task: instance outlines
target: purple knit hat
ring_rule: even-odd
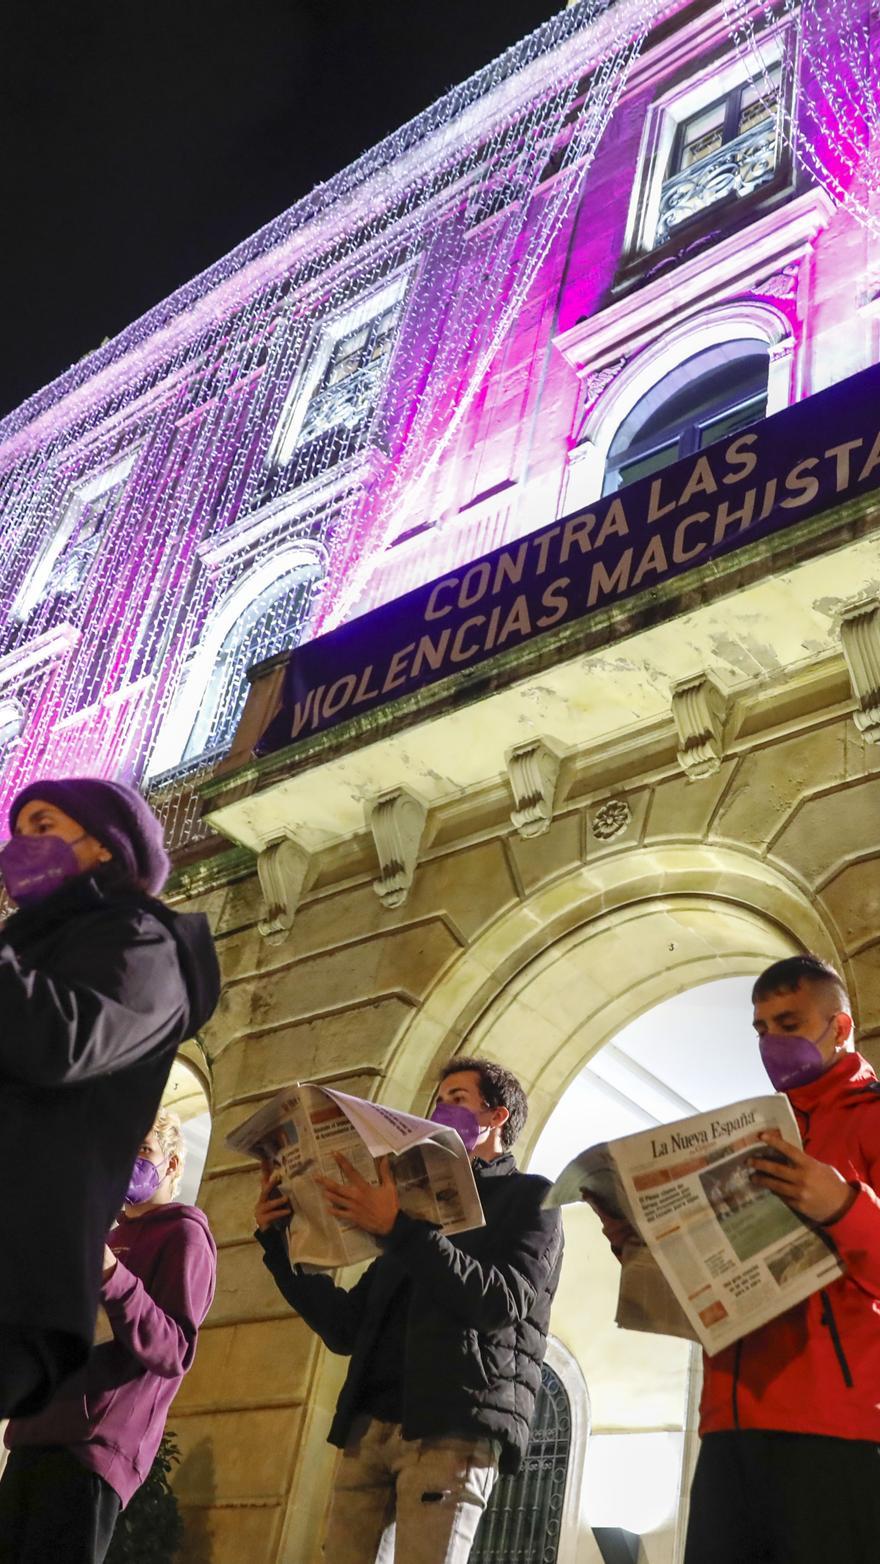
[[[55,805],[110,851],[113,859],[141,889],[157,896],[168,878],[170,862],[164,846],[162,825],[145,800],[134,790],[119,783],[97,778],[77,777],[33,782],[19,792],[10,806],[9,826],[12,833],[22,808],[33,799]]]

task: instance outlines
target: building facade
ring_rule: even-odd
[[[0,678],[3,799],[33,776],[91,770],[137,782],[164,814],[176,862],[173,897],[210,915],[225,979],[218,1015],[185,1049],[174,1091],[201,1108],[188,1069],[207,1092],[214,1124],[200,1196],[219,1242],[221,1279],[196,1362],[173,1409],[189,1559],[303,1561],[317,1556],[333,1460],[324,1438],[342,1370],[276,1296],[250,1236],[256,1182],[223,1138],[262,1098],[294,1078],[323,1080],[404,1108],[427,1109],[437,1066],[459,1049],[501,1059],[527,1084],[532,1116],[519,1160],[549,1169],[565,1103],[575,1133],[587,1075],[641,1124],[674,1117],[751,1081],[706,1010],[697,1050],[670,1056],[666,1027],[687,1029],[677,1002],[733,983],[748,1034],[742,984],[770,960],[806,946],[837,962],[849,983],[864,1051],[880,1047],[876,859],[880,794],[880,563],[878,547],[880,248],[870,157],[840,106],[871,90],[855,55],[827,49],[828,13],[758,5],[619,0],[573,6],[18,410],[0,425],[4,618]],[[684,1343],[614,1333],[614,1270],[585,1212],[572,1210],[540,1438],[554,1481],[528,1501],[543,1521],[521,1558],[596,1564],[604,1524],[639,1533],[646,1564],[679,1558],[695,1417],[696,1369]],[[605,1514],[589,1495],[590,1454],[613,1443],[663,1477],[655,1515]],[[852,34],[870,62],[876,17],[852,3]],[[507,1544],[486,1536],[482,1558],[502,1559]]]

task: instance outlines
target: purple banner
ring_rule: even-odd
[[[875,366],[584,508],[293,650],[286,672],[282,706],[261,739],[257,753],[266,754],[476,665],[556,629],[784,530],[802,520],[880,487],[880,365]]]

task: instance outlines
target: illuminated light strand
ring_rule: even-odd
[[[880,237],[880,152],[880,63],[877,50],[871,48],[871,10],[866,0],[841,0],[824,15],[821,0],[759,0],[757,7],[748,0],[725,0],[725,19],[739,53],[766,102],[771,90],[765,41],[781,27],[787,27],[796,53],[793,102],[780,113],[780,133],[798,165],[828,191],[834,201],[875,237]]]
[[[4,654],[35,642],[68,620],[81,638],[63,661],[31,671],[21,691],[27,745],[7,749],[2,784],[4,797],[36,773],[92,770],[139,780],[160,770],[161,755],[174,772],[166,806],[191,834],[196,812],[178,788],[207,764],[197,754],[184,761],[193,715],[181,700],[206,646],[220,652],[213,630],[242,580],[283,580],[304,551],[327,565],[320,594],[302,577],[236,647],[228,646],[205,733],[229,739],[239,707],[242,664],[257,661],[359,610],[389,545],[408,526],[434,523],[438,473],[463,430],[518,314],[532,300],[544,261],[563,233],[650,28],[664,14],[662,0],[621,0],[609,7],[581,0],[278,219],[0,424],[0,495],[7,548],[3,561]],[[380,353],[376,395],[362,417],[340,422],[332,436],[298,441],[282,464],[271,458],[286,409],[333,328],[398,275],[408,279],[394,331]],[[14,614],[22,588],[82,485],[136,447],[137,457],[79,592],[39,599],[21,621]],[[753,20],[743,0],[727,0],[732,35],[744,57],[760,61],[760,26],[770,22],[798,24],[792,0],[776,0]],[[850,98],[798,84],[797,112],[788,128],[797,157],[805,159],[798,114],[808,110],[823,137]],[[838,180],[844,199],[865,168],[857,100],[840,118],[846,144]],[[854,46],[852,79],[861,93],[873,82],[873,67]],[[561,169],[545,182],[544,171],[563,135],[568,148]],[[877,123],[873,98],[863,112],[867,135]],[[811,58],[821,47],[811,35],[804,48]]]
[[[284,572],[299,545],[329,556],[321,611],[342,614],[397,525],[398,509],[413,510],[416,482],[427,487],[574,201],[658,6],[656,0],[629,0],[609,8],[587,0],[557,17],[272,224],[0,424],[0,493],[6,537],[15,541],[3,564],[4,652],[33,643],[62,620],[79,632],[79,644],[59,664],[42,666],[22,691],[27,745],[7,749],[2,790],[6,796],[34,774],[92,770],[141,780],[217,615],[243,577]],[[409,385],[410,404],[396,409],[380,393],[362,420],[339,424],[333,437],[299,443],[281,467],[268,461],[287,401],[320,344],[321,332],[398,273],[411,279],[379,381]],[[20,618],[15,606],[65,514],[74,520],[62,561],[75,558],[77,489],[136,447],[137,456],[78,591],[41,595]],[[240,699],[235,676],[240,666],[291,644],[317,619],[313,589],[306,580],[226,656],[230,677],[206,731],[229,738]],[[571,136],[569,167],[541,189],[543,172],[575,100],[581,64],[593,69]],[[211,553],[212,544],[259,515],[264,520],[241,550]],[[182,729],[165,747],[181,777],[199,767],[198,757],[181,765],[189,734]],[[379,470],[357,476],[370,451],[380,456]],[[457,387],[458,410],[450,419],[450,387]]]

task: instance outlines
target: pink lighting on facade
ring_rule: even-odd
[[[15,701],[21,732],[5,734],[0,805],[32,775],[82,769],[158,786],[163,777],[209,766],[231,739],[247,666],[597,499],[615,431],[652,386],[704,349],[747,338],[768,354],[768,412],[865,367],[876,356],[875,327],[856,303],[880,293],[877,255],[872,252],[878,50],[861,51],[871,14],[856,0],[844,0],[853,31],[846,46],[831,46],[840,11],[813,3],[803,15],[785,0],[747,15],[745,0],[727,0],[693,35],[651,30],[678,7],[655,0],[620,0],[608,8],[581,0],[263,230],[0,422],[0,492],[4,537],[0,702]],[[781,59],[784,95],[695,168],[692,212],[667,242],[657,243],[657,219],[685,125],[754,78],[770,103],[772,73]],[[703,198],[696,174],[726,157],[731,188],[723,202]],[[766,169],[757,177],[741,149],[762,135]],[[803,56],[796,72],[795,27],[802,26]]]

